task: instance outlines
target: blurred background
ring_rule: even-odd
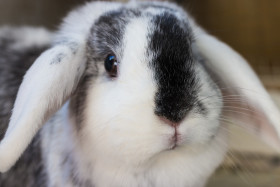
[[[227,43],[240,53],[246,58],[257,73],[275,101],[280,106],[280,0],[178,0],[175,2],[181,5],[190,12],[197,21],[202,26],[211,33]],[[208,186],[211,187],[270,187],[280,187],[280,156],[257,139],[258,138],[245,132],[237,127],[233,126],[231,130],[232,132],[230,151],[224,163],[210,180]],[[0,25],[12,25],[16,26],[25,25],[42,26],[50,29],[55,30],[62,19],[70,9],[90,0],[0,0]]]

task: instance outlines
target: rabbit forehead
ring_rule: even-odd
[[[147,3],[128,4],[118,7],[112,10],[106,11],[95,21],[90,30],[90,33],[88,39],[88,46],[91,50],[91,52],[96,53],[96,57],[100,57],[104,58],[109,53],[115,53],[120,59],[122,56],[124,46],[122,46],[126,28],[130,22],[138,21],[139,18],[144,20],[148,19],[152,20],[158,17],[166,17],[167,14],[170,17],[174,18],[173,21],[176,20],[176,24],[181,24],[179,25],[184,26],[184,20],[180,17],[184,16],[179,8],[171,4],[157,3],[145,2]],[[149,25],[141,25],[144,27],[152,27],[154,23],[151,21]],[[135,37],[137,37],[137,30],[135,30],[136,34]],[[146,40],[150,39],[147,35]],[[131,40],[135,40],[132,37]],[[192,35],[188,35],[188,37]],[[171,6],[172,8],[168,7]],[[149,30],[152,31],[153,29]]]

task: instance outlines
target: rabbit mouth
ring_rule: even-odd
[[[177,127],[175,125],[174,129],[174,133],[172,137],[171,137],[169,141],[171,142],[169,142],[170,148],[168,149],[173,150],[179,146],[181,142],[181,135],[178,131]]]

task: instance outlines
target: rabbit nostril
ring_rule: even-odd
[[[176,127],[180,125],[180,122],[175,122],[171,121],[168,119],[164,117],[159,117],[160,120],[172,127]]]

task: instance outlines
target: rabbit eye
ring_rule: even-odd
[[[104,65],[107,72],[110,77],[117,77],[118,63],[115,55],[111,54],[110,54],[105,58]]]

